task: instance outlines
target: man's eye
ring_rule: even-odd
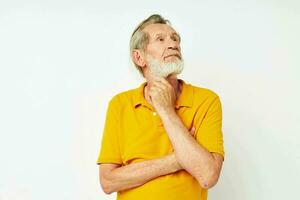
[[[173,37],[174,42],[175,41],[179,41],[179,39],[177,37]]]
[[[157,40],[162,41],[164,41],[164,38],[157,38]]]

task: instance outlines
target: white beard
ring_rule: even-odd
[[[174,74],[176,75],[181,73],[184,67],[184,63],[182,59],[176,59],[176,61],[164,62],[160,62],[159,60],[152,58],[154,57],[148,57],[150,58],[146,60],[148,61],[148,66],[150,70],[150,72],[153,76],[162,77],[166,78],[167,77],[172,74]]]

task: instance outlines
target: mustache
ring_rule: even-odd
[[[180,59],[182,59],[180,54],[176,53],[174,54],[170,54],[164,57],[165,58],[172,57],[170,56],[175,56],[179,58]]]

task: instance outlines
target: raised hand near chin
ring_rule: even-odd
[[[148,92],[149,98],[150,96],[151,103],[155,109],[158,113],[160,115],[168,114],[175,111],[175,107],[176,95],[175,91],[171,84],[165,79],[163,78],[159,78],[155,77],[151,82],[149,85]]]

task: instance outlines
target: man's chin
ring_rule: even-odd
[[[175,78],[178,76],[176,75],[178,75],[182,72],[171,72],[164,74],[158,74],[153,76],[157,76],[163,78],[172,78],[170,79]]]
[[[175,57],[174,58],[164,62],[160,62],[156,60],[152,60],[154,59],[147,61],[150,63],[149,66],[152,76],[165,78],[173,76],[176,76],[182,72],[183,68],[183,60],[178,57],[174,56],[170,56],[173,57]]]
[[[176,79],[178,74],[173,73],[171,74],[170,74],[166,77],[164,78],[171,79]]]

